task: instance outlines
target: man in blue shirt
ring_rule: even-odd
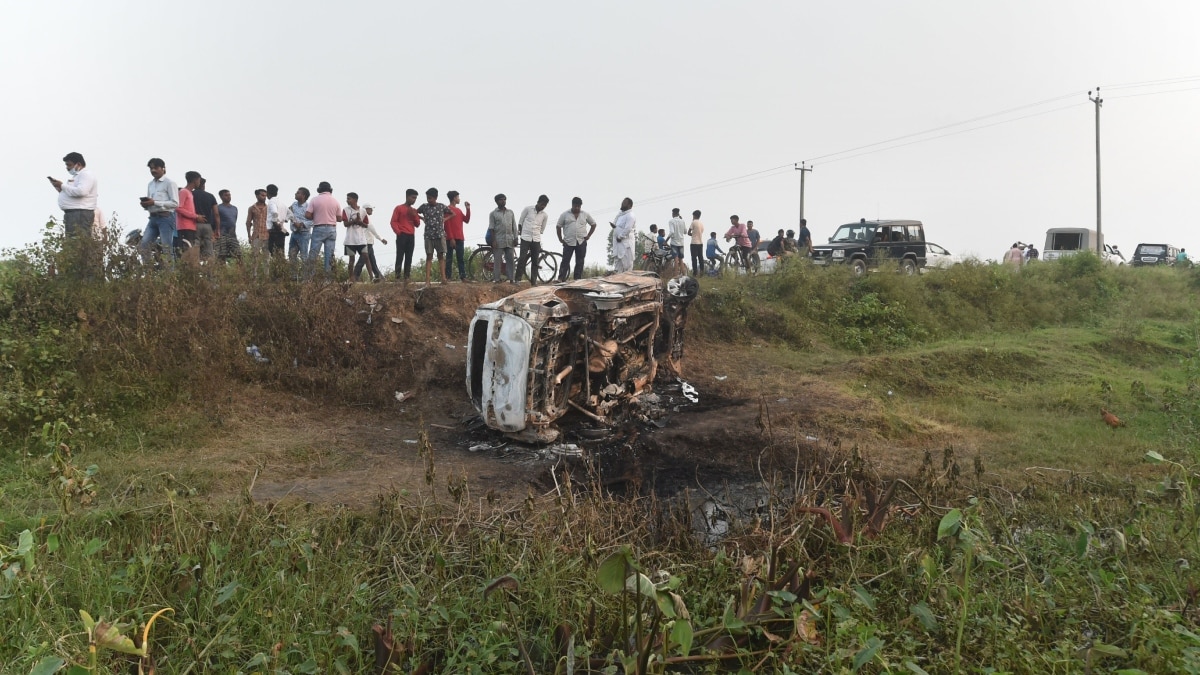
[[[808,228],[806,219],[801,219],[799,232],[796,237],[798,252],[802,255],[807,256],[811,256],[812,250],[812,243],[811,234]]]
[[[724,251],[719,248],[716,232],[712,232],[706,246],[706,257],[708,261],[708,270],[709,274],[713,274],[715,270],[717,262],[719,261],[719,255],[723,255]]]
[[[238,208],[231,204],[231,192],[226,189],[218,192],[221,202],[216,206],[219,225],[219,237],[217,241],[216,250],[218,258],[221,262],[226,262],[231,258],[241,258],[241,249],[237,237]]]

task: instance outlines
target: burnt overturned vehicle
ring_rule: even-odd
[[[466,383],[473,403],[487,426],[526,441],[551,442],[560,434],[554,423],[572,410],[605,426],[612,424],[624,406],[651,390],[655,378],[680,378],[687,304],[697,295],[698,285],[691,277],[680,277],[664,282],[651,272],[628,272],[526,289],[496,302],[479,306],[469,329]]]

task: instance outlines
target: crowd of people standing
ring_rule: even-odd
[[[344,204],[335,197],[330,182],[321,181],[314,197],[306,186],[297,188],[291,205],[281,205],[278,186],[270,184],[256,190],[242,221],[255,269],[267,271],[272,260],[286,260],[314,275],[319,257],[326,275],[332,269],[339,226],[346,228],[343,246],[352,280],[383,280],[373,245],[388,243],[373,224],[374,206],[360,203],[359,194],[347,192]],[[239,210],[226,188],[213,195],[206,190],[206,180],[198,171],[187,171],[182,188],[167,176],[166,163],[159,157],[146,163],[152,177],[140,202],[148,220],[134,243],[146,262],[156,260],[169,267],[181,258],[206,263],[242,262],[243,248],[238,236]],[[425,202],[417,206],[419,191],[409,188],[404,202],[393,209],[388,224],[396,239],[395,279],[409,281],[418,232],[423,233],[425,280],[451,281],[457,268],[458,279],[467,281],[464,226],[471,222],[471,205],[451,189],[442,204],[438,188],[426,189]],[[548,196],[542,195],[518,214],[508,208],[506,194],[496,194],[484,241],[493,250],[493,281],[519,282],[527,275],[532,284],[538,283],[543,236],[549,227]],[[98,183],[80,152],[71,152],[62,158],[70,179],[48,178],[58,192],[66,237],[91,235],[97,218]],[[562,249],[561,267],[553,272],[559,281],[583,278],[588,245],[598,230],[596,219],[582,209],[583,199],[574,196],[569,209],[558,216],[553,229]],[[674,208],[668,225],[661,230],[661,245],[684,266],[684,246],[690,244],[692,274],[703,274],[706,260],[721,252],[713,231],[706,243],[700,210],[693,211],[689,225]],[[609,226],[614,270],[633,270],[638,224],[632,199],[627,197]],[[752,221],[742,224],[735,214],[724,239],[748,256],[762,240]],[[801,242],[782,230],[767,248],[775,255],[785,255],[811,245],[802,221]]]

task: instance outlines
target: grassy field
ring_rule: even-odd
[[[132,268],[105,284],[73,282],[53,239],[0,267],[0,662],[5,673],[123,672],[151,662],[160,673],[493,672],[840,672],[1199,673],[1196,468],[1200,455],[1200,276],[1192,270],[1112,270],[1087,257],[1022,270],[972,265],[915,278],[796,267],[774,277],[706,281],[689,324],[689,354],[722,354],[695,367],[696,382],[731,399],[811,401],[769,445],[784,446],[817,432],[823,440],[790,483],[806,486],[798,492],[765,484],[763,508],[712,547],[697,540],[693,515],[652,494],[619,497],[563,473],[555,490],[497,495],[472,489],[442,469],[414,488],[379,492],[367,508],[250,499],[248,482],[228,465],[263,452],[280,464],[311,461],[304,444],[253,432],[259,418],[233,420],[234,388],[272,404],[297,398],[315,409],[337,404],[340,420],[351,420],[358,404],[380,415],[397,386],[458,385],[458,373],[445,373],[425,344],[455,331],[455,314],[425,313],[416,340],[381,343],[331,285],[254,281],[237,272],[142,277]],[[250,339],[276,358],[270,368],[254,368],[239,356]],[[420,437],[420,451],[433,469],[452,452]],[[309,434],[306,409],[286,422]],[[1106,426],[1100,408],[1118,414],[1124,426]],[[219,461],[202,449],[227,445]]]

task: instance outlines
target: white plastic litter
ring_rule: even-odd
[[[403,402],[411,397],[411,392],[405,392],[395,391],[395,397],[398,402]]]
[[[269,359],[261,354],[260,348],[256,345],[252,344],[246,348],[246,353],[252,357],[257,363],[270,363]]]
[[[718,381],[724,381],[726,380],[728,376],[721,375],[723,376],[715,376],[714,380],[715,379]]]

